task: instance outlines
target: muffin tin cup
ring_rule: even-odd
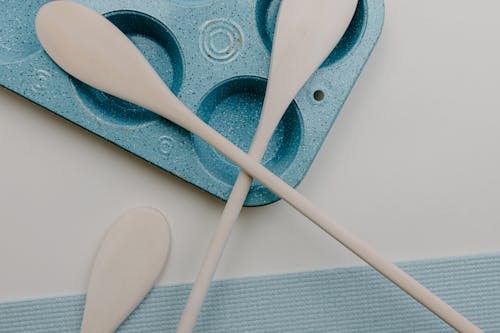
[[[197,111],[197,115],[209,125],[245,151],[249,150],[253,136],[257,128],[266,89],[266,79],[246,76],[233,78],[225,81],[213,88],[203,99]],[[262,162],[265,166],[276,174],[283,174],[297,157],[302,138],[302,122],[300,110],[294,102],[289,108],[277,128],[270,142]],[[193,142],[198,158],[205,168],[213,177],[229,186],[234,183],[239,172],[239,168],[217,151],[199,138],[193,135]],[[259,185],[254,182],[254,187]]]
[[[122,31],[126,34],[145,56],[174,94],[179,92],[183,79],[183,60],[178,43],[172,33],[163,23],[148,15],[137,11],[125,10],[109,12],[105,16]],[[93,88],[75,79],[71,79],[76,94],[84,109],[94,116],[96,120],[112,126],[125,126],[133,128],[146,125],[161,118],[152,112]]]
[[[175,94],[204,121],[243,149],[248,150],[257,125],[265,92],[275,22],[279,6],[279,0],[238,0],[229,2],[221,0],[161,0],[151,1],[113,0],[105,1],[78,1],[102,13],[132,40]],[[68,76],[57,67],[41,49],[34,31],[34,18],[38,9],[48,1],[36,0],[21,1],[3,0],[6,17],[0,24],[0,84],[136,155],[222,199],[227,199],[239,169],[219,153],[195,136],[149,111],[104,93]],[[302,180],[315,157],[378,39],[383,21],[383,0],[359,0],[354,18],[341,41],[325,62],[299,93],[277,128],[263,160],[263,164],[294,187]],[[279,199],[255,181],[246,200],[246,205],[255,206],[268,204]]]

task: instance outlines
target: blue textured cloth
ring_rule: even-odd
[[[211,289],[195,332],[383,332],[454,332],[450,328],[405,294],[368,267],[358,267],[215,282]],[[487,332],[500,332],[500,255],[491,255],[413,262],[401,264],[402,268]],[[78,332],[84,304],[84,296],[65,297],[0,304],[0,333],[29,332]],[[189,291],[190,285],[156,287],[146,299],[121,327],[119,332],[174,332]]]

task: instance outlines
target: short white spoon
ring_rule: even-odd
[[[39,40],[50,57],[63,69],[71,75],[83,82],[102,91],[150,110],[195,134],[226,156],[250,175],[255,178],[359,257],[443,320],[460,332],[482,332],[481,330],[398,267],[382,257],[360,239],[329,217],[306,198],[206,124],[190,111],[169,89],[134,44],[115,26],[98,13],[84,6],[68,1],[54,1],[43,6],[36,17],[36,29]]]
[[[288,107],[296,95],[309,78],[325,60],[332,51],[345,32],[354,14],[358,0],[283,0],[280,5],[274,37],[268,83],[260,120],[249,154],[256,160],[261,160],[276,128]],[[204,300],[232,229],[237,219],[252,184],[252,178],[244,172],[240,172],[224,210],[188,299],[186,306],[177,329],[177,333],[189,333],[193,331]]]
[[[113,333],[141,302],[154,285],[167,260],[170,247],[170,233],[168,223],[159,211],[149,208],[139,208],[130,211],[121,216],[108,230],[95,259],[89,283],[83,319],[80,333]]]

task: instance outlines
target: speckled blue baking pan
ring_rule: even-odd
[[[266,84],[274,26],[280,0],[90,0],[80,2],[104,14],[136,43],[174,93],[206,122],[243,148],[247,150],[257,124]],[[107,95],[69,77],[56,66],[41,49],[34,31],[34,19],[36,11],[48,0],[1,0],[0,5],[3,13],[0,22],[0,84],[161,168],[223,199],[228,197],[238,169],[217,152],[196,137],[150,112]],[[301,91],[281,122],[265,157],[265,165],[294,187],[303,179],[369,56],[381,32],[384,14],[383,0],[360,0],[355,16],[343,39],[327,60]],[[278,197],[255,182],[245,204],[251,206],[258,206],[276,201]]]

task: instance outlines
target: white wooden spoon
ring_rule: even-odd
[[[80,333],[113,333],[120,325],[139,304],[151,289],[162,270],[167,260],[170,246],[170,235],[168,223],[159,211],[149,208],[139,208],[130,211],[121,216],[109,229],[96,256],[89,283],[83,319]]]
[[[454,328],[461,332],[482,332],[481,330],[398,267],[378,254],[368,245],[330,218],[310,201],[206,124],[190,111],[169,89],[136,47],[120,30],[98,13],[81,5],[67,1],[54,1],[43,6],[37,15],[36,28],[39,40],[46,51],[59,66],[77,79],[109,94],[138,105],[150,110],[195,134],[219,151],[304,215],[355,254]]]
[[[260,120],[249,154],[253,158],[260,161],[279,122],[296,95],[310,77],[326,59],[342,37],[354,15],[358,0],[283,0],[280,5],[274,36],[269,77],[267,88]],[[221,217],[219,224],[213,236],[206,255],[192,289],[177,329],[177,333],[189,333],[193,331],[204,300],[232,229],[237,219],[252,184],[252,178],[244,172],[240,172]]]

